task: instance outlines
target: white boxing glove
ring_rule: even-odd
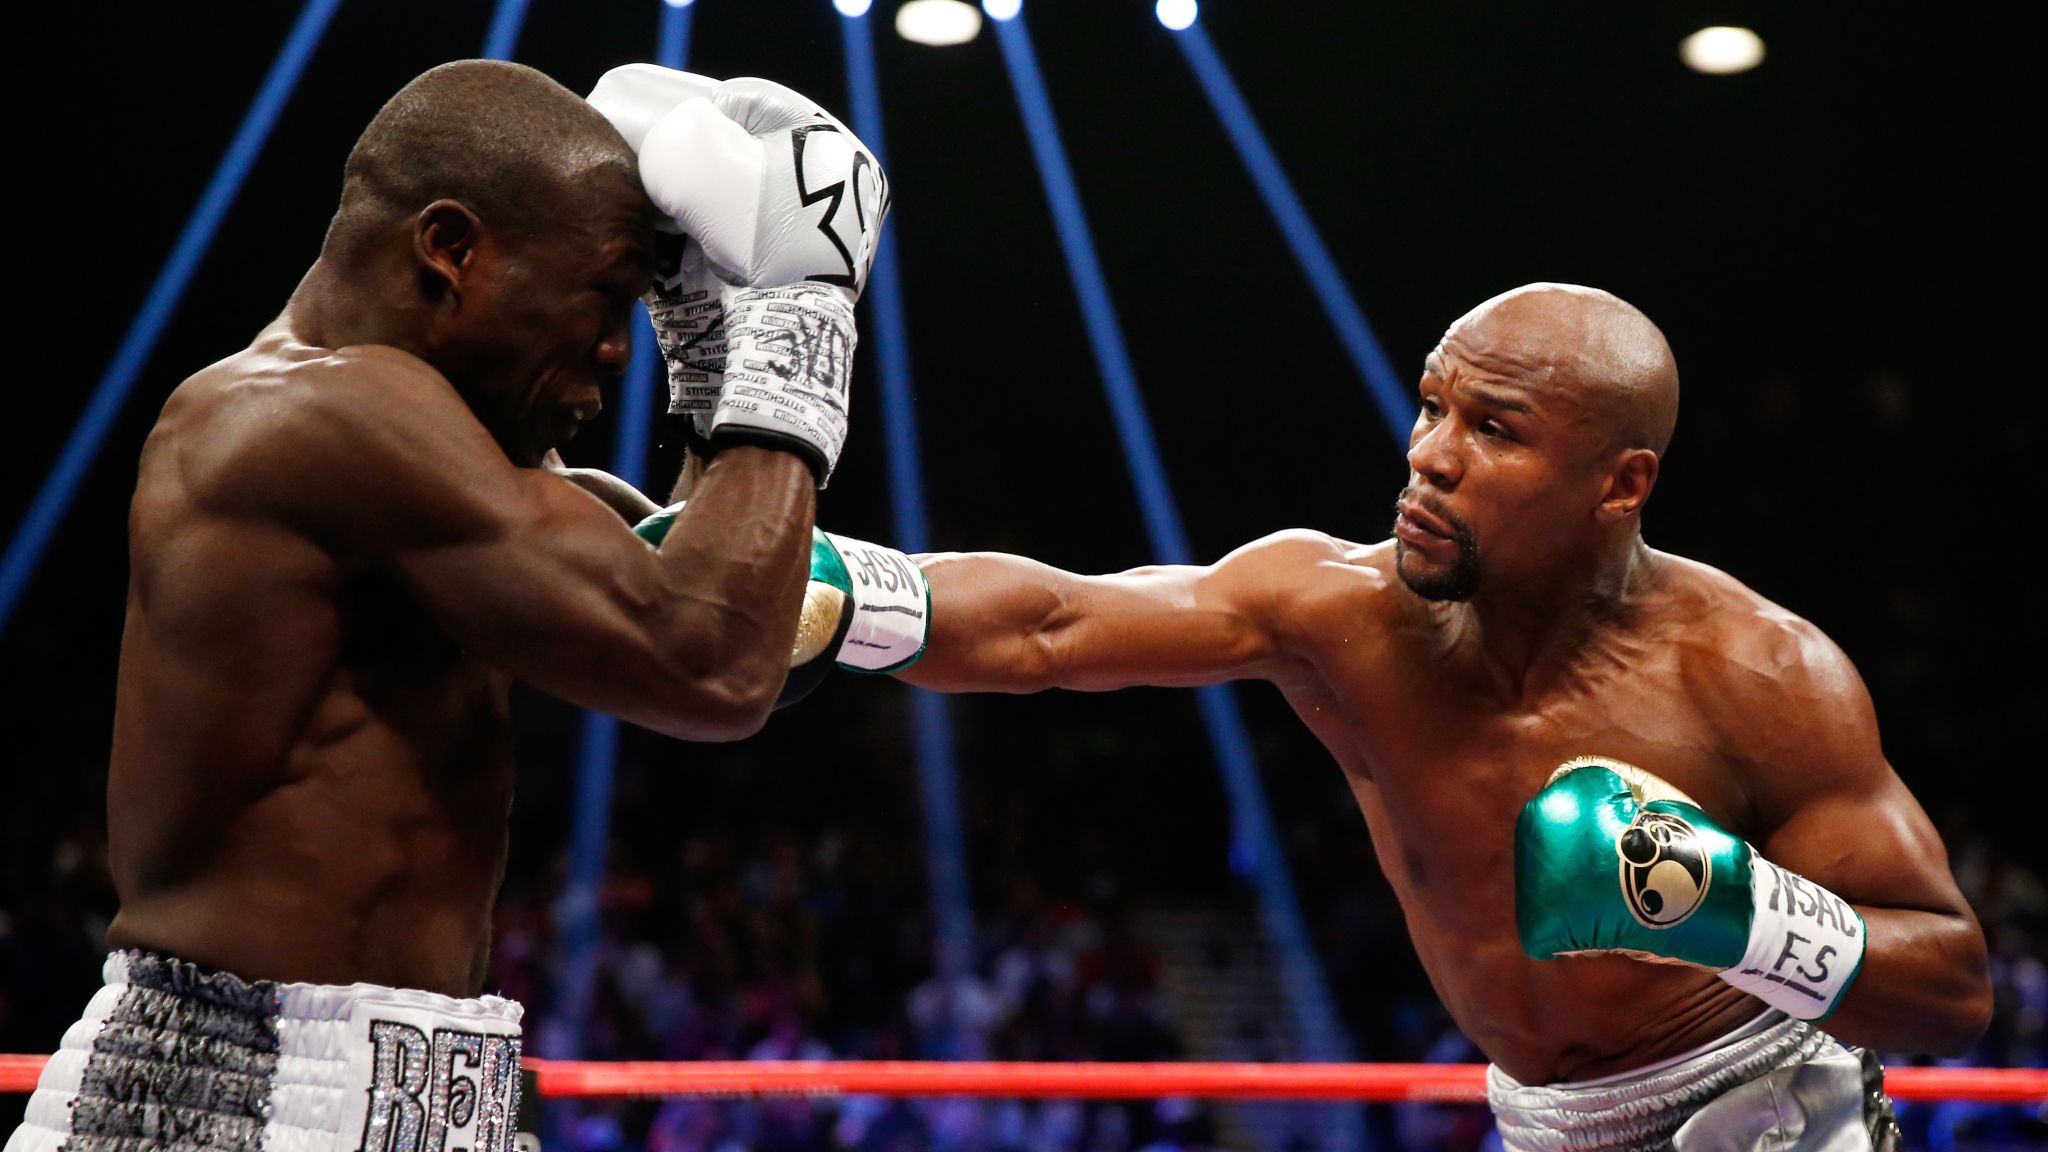
[[[809,100],[779,84],[752,78],[720,82],[651,65],[628,65],[606,73],[589,97],[637,151],[649,197],[685,239],[662,254],[659,279],[649,302],[671,376],[671,411],[691,413],[710,441],[765,440],[803,453],[824,484],[845,439],[848,381],[855,341],[852,307],[866,281],[889,200],[886,178],[868,150],[839,122]]]
[[[707,267],[701,246],[670,216],[658,221],[655,280],[645,300],[667,372],[670,394],[669,412],[690,416],[700,438],[707,436],[722,385],[726,343],[722,294],[727,284]],[[612,122],[637,155],[652,125],[686,100],[708,97],[721,80],[653,65],[637,64],[612,69],[601,78],[587,100]]]

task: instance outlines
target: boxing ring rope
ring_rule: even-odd
[[[1172,1096],[1214,1099],[1463,1103],[1485,1100],[1484,1066],[1475,1064],[1069,1063],[894,1061],[778,1061],[602,1062],[529,1059],[541,1096],[555,1099],[678,1096],[747,1097],[832,1097],[841,1096],[1138,1099]],[[2048,1105],[2048,1068],[1900,1067],[1886,1069],[1885,1088],[1896,1101],[1965,1100],[1992,1103]],[[46,1056],[0,1054],[0,1093],[31,1092]]]

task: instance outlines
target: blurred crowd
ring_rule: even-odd
[[[1135,1060],[1192,1058],[1188,1007],[1170,997],[1147,914],[1180,906],[1249,910],[1251,896],[1224,853],[1231,822],[1189,694],[1149,690],[956,702],[974,937],[936,947],[906,692],[895,685],[838,683],[749,741],[720,749],[682,746],[627,730],[586,997],[563,998],[569,970],[559,929],[578,717],[550,700],[521,700],[519,798],[488,986],[526,1003],[531,1053],[604,1059],[922,1059]],[[1766,379],[1742,407],[1759,418],[1723,427],[1709,411],[1684,434],[1693,478],[1661,499],[1688,535],[1671,543],[1746,578],[1823,626],[1856,658],[1887,722],[1887,748],[1941,827],[1956,875],[1987,931],[1996,995],[1995,1021],[1966,1064],[2048,1067],[2048,897],[2024,806],[1990,806],[2001,774],[2023,768],[2009,748],[2047,699],[2035,630],[1958,627],[1965,603],[1941,566],[1882,564],[1889,523],[1843,522],[1838,563],[1814,564],[1802,534],[1748,529],[1774,520],[1782,493],[1739,481],[1814,450],[1810,390]],[[551,1145],[580,1152],[1187,1152],[1247,1145],[1226,1109],[1182,1100],[1135,1103],[785,1099],[550,1104]],[[19,765],[0,815],[0,1052],[49,1052],[98,985],[103,933],[114,906],[103,835],[105,749],[75,735],[104,728],[111,683],[80,693],[67,723],[11,726]],[[1481,1058],[1445,1015],[1420,968],[1344,780],[1274,692],[1246,687],[1242,700],[1297,887],[1357,1054],[1373,1061],[1468,1062]],[[1903,383],[1880,374],[1846,412],[1840,482],[1878,491],[1871,508],[1899,506],[1917,474],[1892,467],[1919,433]],[[1944,1152],[1995,1152],[2048,1146],[2039,1109],[1944,1103],[1899,1106],[1910,1146]],[[1496,1143],[1484,1108],[1416,1105],[1368,1108],[1364,1133],[1381,1152],[1475,1152]],[[1285,1060],[1295,1055],[1279,1020],[1247,1017],[1226,1058]],[[988,548],[1021,544],[953,527],[942,535]],[[1757,503],[1734,515],[1702,510],[1731,491]],[[2019,470],[2034,453],[1994,451],[1983,467]],[[0,1130],[11,1130],[23,1100],[0,1096]],[[1051,557],[1087,570],[1117,561],[1084,554]],[[1999,692],[1949,670],[1980,663]],[[852,522],[845,529],[886,539],[883,527]],[[1845,569],[1884,575],[1844,582]]]
[[[918,847],[893,830],[850,822],[665,836],[660,820],[621,819],[601,906],[587,1005],[572,1011],[560,998],[565,966],[554,914],[563,870],[558,855],[510,880],[499,909],[490,987],[528,1004],[529,1052],[610,1060],[873,1059],[1155,1060],[1186,1057],[1172,1003],[1161,988],[1160,957],[1113,878],[1099,874],[1079,892],[1051,892],[1022,874],[1006,877],[979,902],[976,947],[953,952],[931,946]],[[549,1106],[550,1140],[579,1152],[1136,1152],[1193,1152],[1222,1146],[1213,1108],[1184,1100],[1126,1103],[787,1099],[587,1102]],[[9,839],[0,916],[0,1051],[49,1051],[96,984],[101,935],[112,908],[103,841],[88,816],[71,825]],[[1377,1060],[1462,1062],[1480,1059],[1429,993],[1361,834],[1298,827],[1293,843],[1305,896],[1360,1051]],[[1996,1021],[1969,1063],[2048,1066],[2048,894],[2039,877],[2006,861],[1960,814],[1945,827],[1957,871],[1990,935],[1997,992]],[[1936,1104],[1900,1108],[1912,1145],[1939,1150],[2037,1147],[2048,1129],[2026,1108]],[[1406,1106],[1369,1110],[1368,1130],[1381,1148],[1463,1150],[1495,1146],[1482,1107]],[[1284,1044],[1260,1054],[1285,1059]]]
[[[886,847],[834,829],[809,841],[782,831],[751,845],[729,837],[695,836],[660,854],[657,867],[614,869],[600,900],[604,928],[594,953],[588,1009],[566,1012],[558,995],[562,955],[546,900],[515,892],[501,903],[491,983],[528,1004],[534,1054],[614,1060],[806,1060],[834,1058],[958,1060],[1174,1059],[1178,1050],[1169,1014],[1160,1002],[1157,958],[1132,931],[1127,909],[1114,900],[1054,904],[1022,880],[980,922],[981,947],[967,956],[933,948],[912,895],[922,892],[917,878],[888,870]],[[1186,1124],[1119,1105],[854,1102],[678,1100],[585,1105],[564,1110],[558,1135],[587,1152],[645,1147],[654,1152],[961,1149],[1070,1150],[1187,1147],[1160,1143]]]

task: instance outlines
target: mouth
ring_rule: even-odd
[[[1404,500],[1397,503],[1396,535],[1411,543],[1433,540],[1454,541],[1458,538],[1458,533],[1445,519],[1429,511],[1413,501]]]

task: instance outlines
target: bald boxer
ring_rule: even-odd
[[[132,574],[116,701],[109,797],[109,856],[121,907],[108,932],[107,982],[49,1064],[7,1152],[124,1152],[144,1148],[301,1152],[507,1152],[519,1101],[520,1007],[482,992],[492,907],[505,864],[513,774],[508,699],[513,680],[686,740],[735,740],[759,728],[783,684],[805,584],[816,495],[839,454],[856,296],[880,215],[829,239],[789,186],[790,131],[822,115],[807,100],[773,84],[707,85],[684,127],[722,134],[717,153],[671,138],[667,172],[650,172],[606,116],[540,72],[508,63],[461,61],[425,72],[386,103],[349,153],[340,203],[319,256],[277,318],[243,349],[187,378],[171,395],[144,448],[129,520]],[[628,365],[631,308],[655,280],[658,240],[715,231],[740,255],[697,283],[728,344],[759,369],[749,386],[835,420],[765,421],[760,396],[709,395],[696,497],[658,551],[628,530],[629,492],[545,468]],[[847,180],[872,161],[849,135],[809,153],[813,181]],[[823,248],[842,279],[810,284],[804,259]]]
[[[1280,532],[1207,565],[1078,577],[1014,555],[921,556],[932,611],[924,655],[899,676],[935,690],[1020,692],[1273,681],[1345,771],[1433,984],[1459,1025],[1493,1061],[1490,1098],[1508,1148],[1882,1148],[1895,1134],[1866,1049],[1961,1054],[1988,1024],[1986,946],[1927,817],[1885,759],[1870,699],[1849,659],[1816,628],[1713,568],[1648,547],[1640,528],[1678,412],[1678,374],[1663,335],[1640,311],[1604,291],[1540,283],[1491,299],[1454,323],[1424,363],[1409,468],[1390,540],[1361,545],[1306,531]]]

